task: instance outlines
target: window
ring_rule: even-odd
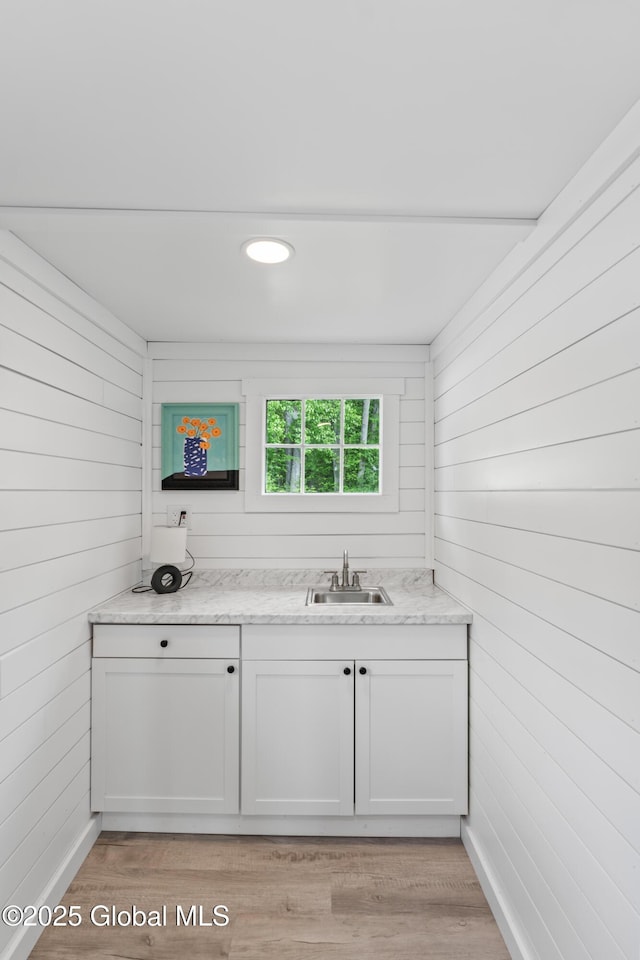
[[[265,402],[264,433],[265,454],[263,492],[267,494],[376,494],[380,492],[381,468],[380,432],[381,420],[381,398],[332,398],[310,397],[305,399],[281,398],[268,398]]]
[[[306,379],[243,380],[243,392],[246,396],[245,507],[246,511],[289,512],[394,512],[398,510],[399,400],[404,391],[404,380],[389,378],[355,379],[310,378]]]

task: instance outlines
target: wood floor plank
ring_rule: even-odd
[[[62,903],[78,905],[84,922],[76,927],[47,927],[31,954],[31,960],[176,960],[184,956],[198,960],[460,960],[510,960],[507,951],[460,840],[242,837],[113,833],[102,833],[68,890]],[[150,919],[158,919],[163,925],[123,926],[134,905]],[[213,921],[212,909],[217,903],[228,907],[228,926],[199,926]],[[99,906],[126,912],[115,925],[101,925],[108,912],[91,910]]]

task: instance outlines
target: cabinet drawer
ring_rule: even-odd
[[[238,626],[190,624],[156,624],[150,625],[94,624],[93,629],[93,657],[149,657],[170,659],[175,658],[239,658],[239,630]]]
[[[242,627],[243,655],[244,660],[361,659],[407,659],[426,660],[430,659],[463,660],[467,658],[467,624],[430,624],[424,625],[406,624],[362,624],[344,625],[322,624],[249,624]]]

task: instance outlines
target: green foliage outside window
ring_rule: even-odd
[[[310,398],[306,399],[269,399],[266,404],[266,424],[265,493],[380,493],[380,426],[381,398],[358,398],[336,399]]]

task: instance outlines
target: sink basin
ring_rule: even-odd
[[[333,591],[328,588],[320,587],[310,587],[307,592],[306,605],[324,604],[365,605],[375,604],[392,605],[391,601],[383,588],[379,587],[364,587],[359,590],[341,590]]]

